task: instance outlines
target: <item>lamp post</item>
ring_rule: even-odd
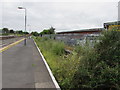
[[[29,24],[28,23],[29,31],[29,35],[31,30],[31,25]]]
[[[25,11],[25,33],[26,31],[26,24],[27,12],[26,8],[20,7],[17,8],[20,9],[24,9]],[[25,36],[24,45],[26,45],[26,33]]]

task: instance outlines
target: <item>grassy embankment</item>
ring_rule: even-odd
[[[96,89],[101,88],[99,89],[107,88],[108,90],[113,89],[120,89],[120,72],[119,74],[120,68],[120,32],[114,31],[110,31],[112,32],[106,32],[105,31],[104,36],[101,37],[101,42],[96,44],[94,48],[91,48],[88,44],[84,46],[78,46],[72,47],[72,53],[70,54],[66,54],[64,50],[66,47],[66,45],[62,42],[57,41],[46,38],[44,38],[36,37],[35,40],[38,46],[41,50],[51,69],[61,88],[67,90],[65,89],[78,88],[89,88],[91,89],[98,88]]]
[[[71,50],[73,49],[70,47],[66,47],[64,43],[62,42],[56,41],[51,39],[45,38],[36,37],[35,40],[38,46],[43,54],[49,65],[52,70],[53,73],[59,83],[59,84],[62,88],[69,87],[70,83],[70,81],[71,81],[74,74],[77,69],[79,61],[80,60],[77,58],[81,58],[77,56],[77,53],[73,51],[73,53],[68,55],[65,53],[64,48],[69,48]]]

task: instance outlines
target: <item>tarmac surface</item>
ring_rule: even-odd
[[[31,39],[27,39],[27,44],[28,45],[24,46],[24,41],[23,41],[16,45],[2,52],[2,88],[51,88],[55,90],[55,86],[53,82],[45,65],[35,45],[33,40]]]

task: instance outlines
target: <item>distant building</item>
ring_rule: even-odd
[[[99,34],[102,30],[103,32],[104,28],[92,28],[94,29],[89,29],[77,30],[71,31],[61,32],[57,32],[57,34]]]
[[[114,22],[110,22],[104,23],[104,27],[106,30],[110,29],[111,25],[113,27],[119,27],[120,23],[120,21],[116,21]]]
[[[89,41],[90,39],[91,45],[93,45],[92,42],[96,42],[94,41],[98,42],[99,41],[98,38],[101,34],[101,32],[105,29],[103,28],[94,28],[90,29],[78,30],[71,31],[61,32],[57,32],[55,36],[57,40],[61,40],[68,44],[69,45],[81,44],[84,45],[88,39]]]

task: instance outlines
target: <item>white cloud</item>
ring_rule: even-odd
[[[50,28],[48,27],[53,26],[55,27],[57,31],[66,30],[80,29],[87,28],[99,27],[103,27],[103,23],[109,21],[113,21],[117,20],[117,2],[78,2],[39,2],[4,2],[3,9],[2,7],[3,13],[2,12],[3,18],[3,26],[17,30],[23,29],[24,31],[24,10],[18,10],[17,7],[20,6],[27,8],[27,24],[30,24],[31,26],[31,30],[35,31],[39,31],[39,32],[45,28]]]
[[[118,2],[120,0],[4,0],[4,2]]]

